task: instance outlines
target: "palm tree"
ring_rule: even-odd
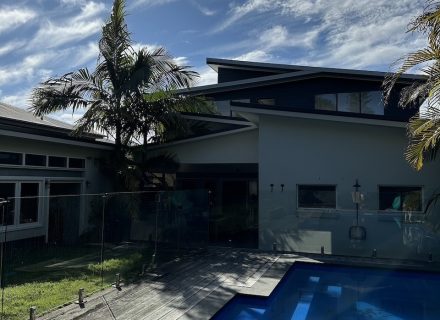
[[[416,66],[421,66],[423,73],[427,76],[426,81],[417,82],[410,86],[403,89],[400,96],[399,105],[403,107],[414,105],[418,105],[420,101],[424,100],[427,107],[425,111],[421,111],[416,115],[410,119],[408,127],[409,143],[405,155],[406,159],[415,169],[420,170],[426,160],[433,160],[435,157],[440,146],[440,39],[440,2],[429,0],[422,14],[414,19],[409,25],[408,32],[413,32],[417,31],[427,35],[428,43],[426,47],[409,54],[396,62],[395,65],[399,65],[396,72],[387,76],[384,82],[384,99],[386,103],[389,99],[397,80],[406,72]]]
[[[178,65],[163,47],[153,50],[142,48],[137,51],[133,50],[132,41],[125,20],[125,0],[115,0],[109,20],[102,28],[102,35],[99,41],[99,56],[96,68],[93,72],[83,68],[56,78],[50,78],[33,91],[31,99],[31,108],[36,116],[42,116],[54,112],[71,108],[74,112],[81,109],[85,110],[84,115],[76,122],[74,134],[80,135],[95,130],[101,132],[114,139],[117,163],[124,163],[129,149],[139,143],[146,145],[150,141],[163,141],[187,128],[180,115],[180,111],[205,112],[212,110],[199,98],[181,96],[174,93],[176,89],[189,87],[198,76],[196,72],[189,70],[189,67]]]

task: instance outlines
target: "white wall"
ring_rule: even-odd
[[[149,154],[152,156],[165,152],[174,154],[179,163],[190,164],[205,164],[222,163],[258,163],[258,129],[247,131],[196,141],[186,142],[152,149]]]
[[[361,217],[361,224],[367,225],[367,240],[362,242],[349,241],[348,230],[355,220],[355,215],[342,210],[332,213],[313,212],[297,210],[297,184],[337,184],[337,209],[349,209],[354,208],[351,198],[352,187],[357,177],[366,198],[364,206],[368,208],[378,208],[378,185],[422,186],[425,200],[440,186],[440,162],[427,164],[421,172],[417,172],[408,165],[403,156],[407,143],[406,130],[401,128],[308,119],[302,119],[260,116],[259,140],[260,238],[259,248],[270,250],[274,241],[281,250],[291,250],[313,252],[319,252],[321,246],[325,246],[326,251],[336,254],[349,254],[370,255],[373,248],[377,248],[378,255],[399,257],[417,254],[413,246],[408,246],[408,225],[402,224],[401,215],[393,216],[385,216],[374,211]],[[270,184],[274,184],[274,191],[270,192]],[[280,187],[281,183],[285,185],[283,193]]]
[[[28,177],[33,181],[37,181],[42,183],[44,191],[44,195],[49,195],[49,191],[44,181],[48,180],[70,182],[78,182],[82,184],[82,193],[92,194],[111,191],[110,181],[104,176],[100,168],[99,159],[105,156],[108,151],[72,145],[34,140],[0,135],[0,151],[6,151],[24,153],[30,153],[73,157],[86,158],[86,166],[85,170],[54,169],[50,168],[37,168],[15,167],[0,165],[0,180],[23,181]],[[41,226],[34,227],[23,225],[16,229],[10,228],[8,232],[8,241],[16,240],[39,236],[46,234],[48,217],[48,203],[43,205],[39,223]],[[79,226],[80,232],[85,231],[88,226],[89,205],[88,201],[91,197],[83,197],[82,211],[80,217]],[[49,202],[47,198],[42,198],[42,201]],[[0,240],[2,241],[3,235]]]

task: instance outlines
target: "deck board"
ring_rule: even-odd
[[[172,263],[156,271],[164,276],[158,278],[150,277],[138,283],[123,287],[121,291],[113,290],[106,291],[104,296],[91,297],[85,308],[80,310],[77,306],[69,306],[45,316],[41,320],[65,320],[69,319],[100,320],[109,319],[128,320],[159,319],[163,320],[174,319],[194,319],[204,313],[212,315],[221,305],[234,296],[238,288],[248,288],[255,284],[273,264],[278,259],[278,255],[241,250],[225,249],[216,249],[202,255],[189,257]],[[208,307],[200,309],[204,304]]]

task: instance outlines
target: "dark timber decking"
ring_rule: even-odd
[[[50,320],[84,319],[91,320],[139,320],[146,319],[150,320],[161,319],[209,319],[228,301],[237,293],[241,293],[268,296],[276,286],[290,266],[296,261],[306,261],[320,263],[332,263],[430,270],[439,270],[440,265],[417,262],[405,262],[387,259],[342,257],[322,255],[310,255],[313,259],[292,254],[281,254],[229,249],[210,249],[209,252],[194,254],[167,264],[155,271],[157,275],[151,275],[137,283],[124,287],[119,291],[113,288],[90,297],[83,308],[73,304],[50,313],[39,319]]]
[[[76,305],[71,305],[51,313],[41,318],[46,320],[53,319],[91,319],[95,320],[102,319],[134,320],[141,319],[208,319],[230,299],[238,292],[252,291],[255,285],[280,257],[275,254],[226,249],[224,250],[212,250],[208,253],[195,255],[170,263],[157,271],[157,276],[152,275],[138,283],[124,287],[119,291],[115,289],[109,290],[90,298],[83,309]],[[260,294],[269,294],[287,269],[286,264],[281,275],[277,274],[272,282],[267,283],[258,290]]]

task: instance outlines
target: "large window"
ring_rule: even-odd
[[[315,96],[315,109],[322,110],[346,112],[367,114],[384,115],[384,105],[382,99],[382,91],[371,91],[369,92],[361,92],[341,93],[321,94]]]
[[[360,94],[358,93],[338,93],[337,97],[338,103],[338,111],[347,112],[359,113],[361,109],[360,108]]]
[[[384,113],[384,107],[382,99],[382,93],[379,91],[374,91],[370,92],[362,92],[361,95],[361,112],[366,114],[370,114],[383,115]]]
[[[9,225],[15,225],[33,223],[38,222],[40,207],[40,190],[41,182],[4,182],[0,181],[0,198],[7,199],[9,200],[5,207],[5,222]],[[0,207],[0,213],[2,213],[3,208]]]
[[[379,210],[402,211],[422,211],[422,187],[412,187],[390,186],[379,186]]]
[[[336,94],[321,94],[323,95],[319,95],[315,96],[315,109],[322,110],[336,111],[337,99],[337,98]]]
[[[0,152],[0,164],[13,165],[22,165],[22,155],[21,153],[7,152]]]
[[[3,211],[3,209],[5,214],[4,221],[7,225],[11,225],[14,224],[15,201],[14,199],[9,200],[11,197],[12,199],[15,195],[15,183],[9,182],[0,182],[0,200],[4,200],[8,199],[8,203],[4,203],[3,205],[0,205],[0,220],[2,217]]]
[[[298,208],[336,208],[336,186],[332,185],[298,185]]]

